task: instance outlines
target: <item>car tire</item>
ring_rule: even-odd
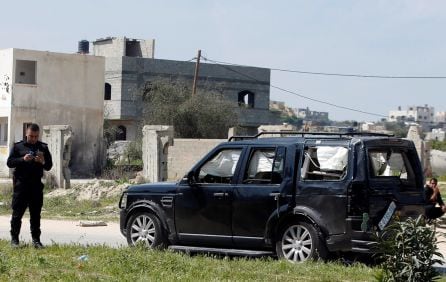
[[[325,259],[328,253],[325,245],[319,233],[316,229],[314,225],[304,222],[298,222],[294,221],[286,225],[282,228],[277,241],[276,242],[276,253],[279,258],[284,259],[293,263],[298,263],[310,260]]]
[[[126,229],[126,235],[127,241],[130,246],[134,246],[141,245],[145,247],[153,249],[154,248],[161,249],[166,247],[166,242],[163,230],[162,229],[158,217],[151,213],[147,212],[138,212],[133,214],[128,221]]]

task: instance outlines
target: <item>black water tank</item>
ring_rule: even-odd
[[[81,54],[88,54],[89,52],[89,41],[87,40],[82,40],[78,42],[78,53]]]

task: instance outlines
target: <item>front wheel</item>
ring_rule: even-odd
[[[282,258],[294,263],[299,263],[307,260],[326,259],[327,253],[325,245],[314,226],[305,222],[294,222],[287,225],[283,228],[278,241],[276,243],[276,252],[279,258]]]
[[[130,246],[135,246],[140,244],[148,248],[161,248],[165,247],[165,242],[164,235],[160,223],[158,219],[154,214],[146,212],[138,212],[131,216],[128,222],[126,229],[126,235],[127,241]]]

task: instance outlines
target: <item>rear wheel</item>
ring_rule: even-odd
[[[306,261],[306,260],[325,259],[327,255],[325,244],[321,239],[315,227],[309,223],[303,222],[292,222],[284,227],[276,244],[276,252],[279,258],[282,258],[294,263],[298,263]]]
[[[138,245],[142,245],[148,248],[161,248],[165,247],[165,240],[163,232],[158,218],[154,214],[147,212],[138,212],[131,216],[128,222],[126,230],[126,236],[128,244],[132,246]]]

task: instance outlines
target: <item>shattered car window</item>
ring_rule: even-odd
[[[386,177],[395,176],[401,179],[407,179],[410,177],[408,173],[412,171],[409,161],[405,161],[405,156],[400,152],[393,152],[390,150],[387,151],[369,151],[370,164],[371,168],[371,172],[372,176],[377,177]]]
[[[231,181],[241,153],[241,149],[233,149],[229,150],[223,150],[203,165],[199,173],[199,183],[230,183]]]
[[[276,149],[256,149],[251,156],[249,163],[249,166],[245,174],[243,182],[245,184],[281,184],[283,177],[283,172],[284,160],[282,155],[278,154],[276,156]]]
[[[345,176],[348,162],[348,149],[341,146],[317,146],[313,147],[306,147],[304,154],[301,171],[301,178],[305,180],[340,180]]]

